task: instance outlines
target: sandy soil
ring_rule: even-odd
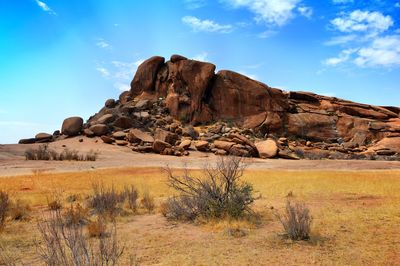
[[[38,146],[39,144],[20,145],[16,144],[8,145],[0,145],[0,176],[10,176],[15,175],[30,174],[35,171],[60,172],[80,171],[84,170],[126,167],[162,167],[168,165],[174,168],[182,168],[185,164],[190,168],[200,168],[206,164],[214,161],[217,157],[213,154],[194,151],[190,151],[190,155],[186,157],[163,156],[155,154],[143,154],[134,152],[128,147],[122,147],[113,145],[105,144],[99,139],[95,138],[91,139],[87,138],[83,138],[83,142],[79,142],[80,137],[54,142],[48,145],[55,150],[61,151],[66,148],[78,150],[81,153],[85,154],[91,150],[99,152],[99,158],[94,162],[76,162],[64,161],[60,162],[52,161],[26,161],[24,157],[25,150]],[[267,160],[259,159],[249,159],[251,169],[310,170],[377,170],[400,169],[400,162],[370,161],[353,161],[331,160],[297,160],[271,159]]]

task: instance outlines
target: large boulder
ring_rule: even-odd
[[[165,66],[161,68],[158,74],[156,84],[156,90],[159,96],[166,98],[166,105],[172,116],[185,122],[209,122],[207,121],[200,121],[202,117],[204,120],[207,116],[202,113],[207,111],[207,108],[204,104],[203,100],[206,91],[209,86],[211,81],[215,74],[215,65],[208,63],[201,62],[193,60],[186,60],[181,58],[180,60],[167,62]]]
[[[263,117],[267,111],[272,112],[285,112],[288,108],[288,102],[286,97],[281,90],[271,88],[260,82],[251,79],[243,75],[230,71],[224,70],[218,72],[215,79],[211,92],[210,101],[210,107],[213,112],[213,116],[217,119],[242,120],[246,117],[250,117],[248,121],[246,121],[246,126],[250,127],[259,125]]]
[[[165,149],[173,147],[170,144],[161,140],[156,139],[153,144],[153,151],[157,153],[162,153]]]
[[[259,142],[258,141],[255,145],[259,154],[260,158],[266,159],[267,158],[273,158],[277,155],[278,151],[278,147],[276,142],[272,139],[267,139],[267,140]]]
[[[101,136],[106,135],[109,131],[108,127],[106,126],[108,125],[101,124],[97,124],[92,126],[88,129],[91,131],[92,131],[95,136]]]
[[[50,140],[54,137],[53,136],[52,134],[44,133],[39,133],[35,135],[35,139],[38,141],[43,141]]]
[[[158,128],[157,128],[154,134],[154,138],[168,143],[172,145],[175,145],[176,142],[179,138],[177,134],[171,132]]]
[[[154,91],[154,86],[158,71],[165,61],[164,57],[155,56],[150,58],[145,61],[139,66],[137,70],[134,78],[131,83],[131,89],[130,91],[132,96],[137,96],[145,92],[150,93]]]
[[[80,117],[69,117],[63,121],[62,128],[61,130],[62,134],[69,136],[74,136],[79,135],[82,130],[83,126],[83,119]]]
[[[154,142],[154,138],[149,134],[138,129],[131,129],[128,134],[127,137],[128,141],[132,143],[142,143],[140,142],[147,143],[152,143]]]

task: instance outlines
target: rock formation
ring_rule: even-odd
[[[89,137],[103,136],[103,142],[120,145],[130,145],[135,152],[154,152],[169,155],[188,155],[191,149],[218,154],[228,154],[266,158],[277,157],[295,159],[303,158],[316,159],[324,158],[339,159],[373,159],[396,160],[400,159],[400,107],[374,106],[300,91],[286,92],[269,86],[232,71],[223,70],[215,73],[215,65],[188,59],[174,54],[167,63],[163,57],[152,57],[140,65],[131,83],[130,91],[122,93],[118,100],[108,99],[102,109],[84,124],[79,118],[69,118],[64,121],[61,133],[67,136],[83,134]],[[64,136],[41,135],[35,138],[22,140],[20,143],[51,141]]]

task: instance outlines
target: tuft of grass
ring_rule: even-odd
[[[30,220],[31,216],[32,209],[29,202],[25,200],[21,199],[12,200],[9,211],[9,216],[11,220],[16,221],[26,221]]]
[[[119,213],[121,209],[120,205],[124,202],[126,198],[126,194],[124,192],[118,192],[114,186],[107,188],[101,183],[92,183],[92,195],[89,199],[88,204],[90,208],[94,209],[96,213],[103,216],[107,215],[113,219]]]
[[[285,212],[282,214],[278,212],[275,212],[276,217],[278,218],[283,227],[285,231],[287,236],[292,240],[309,240],[310,238],[312,218],[310,214],[309,208],[303,203],[297,202],[293,203],[289,198],[286,203]]]
[[[10,201],[8,193],[5,192],[0,190],[0,231],[4,228],[8,214],[8,213],[10,206]]]
[[[142,207],[146,209],[148,213],[150,213],[154,210],[155,206],[154,197],[151,196],[148,190],[145,190],[145,191],[141,200]]]

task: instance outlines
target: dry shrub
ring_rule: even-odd
[[[96,237],[100,238],[101,237],[105,237],[107,232],[107,226],[106,222],[104,218],[100,216],[99,215],[95,221],[90,221],[87,227],[89,237]]]
[[[2,230],[4,228],[10,207],[10,201],[8,193],[5,192],[0,190],[0,230]]]
[[[88,203],[89,207],[94,209],[97,214],[102,215],[108,215],[112,218],[116,216],[120,212],[121,208],[120,205],[124,202],[126,198],[126,194],[123,192],[117,192],[113,186],[110,188],[106,188],[103,184],[99,183],[92,184],[93,194],[89,199]]]
[[[30,206],[29,202],[19,199],[16,200],[11,202],[10,208],[9,211],[9,216],[11,220],[18,221],[25,221],[30,219],[31,206]]]
[[[141,200],[141,205],[142,203],[143,208],[145,208],[149,213],[153,211],[155,207],[154,197],[151,196],[149,192],[149,191],[146,190],[143,194],[143,196]]]
[[[41,243],[37,245],[39,255],[44,264],[53,266],[58,265],[66,266],[73,265],[79,266],[84,265],[96,266],[117,265],[119,260],[123,253],[123,249],[119,244],[117,240],[117,233],[115,224],[108,233],[108,237],[97,238],[95,245],[86,238],[82,226],[77,224],[73,224],[67,227],[60,210],[57,210],[50,213],[50,217],[38,223],[38,228],[41,238]]]
[[[127,201],[129,209],[136,213],[137,209],[137,202],[139,195],[138,191],[132,184],[129,188],[127,185],[124,189],[124,191]]]
[[[243,217],[245,213],[251,212],[250,205],[254,200],[252,193],[253,190],[251,185],[247,183],[241,182],[240,178],[243,176],[245,165],[242,158],[238,157],[221,157],[215,166],[207,166],[203,168],[203,177],[192,176],[188,169],[184,169],[184,174],[181,176],[175,176],[170,168],[165,169],[168,176],[168,180],[169,186],[175,189],[180,194],[176,197],[170,198],[164,207],[164,213],[167,218],[186,220],[193,220],[197,218],[221,218],[225,216],[235,218]]]
[[[48,144],[44,144],[35,149],[29,149],[25,151],[25,156],[26,160],[51,160],[62,161],[66,160],[71,161],[96,161],[98,156],[98,152],[90,151],[85,155],[79,154],[79,152],[75,150],[64,149],[61,153],[49,148]]]
[[[83,225],[88,223],[89,219],[89,209],[82,207],[79,203],[75,205],[75,206],[71,204],[70,208],[65,211],[63,215],[64,223],[65,221],[66,226],[77,225]]]
[[[276,217],[278,218],[282,225],[288,237],[293,240],[308,240],[310,237],[312,218],[310,215],[310,212],[307,206],[303,203],[297,202],[293,204],[289,198],[286,204],[285,212],[282,214],[278,212],[275,213]]]
[[[10,251],[6,249],[6,248],[2,243],[0,240],[0,265],[11,266],[17,265],[16,263],[16,259],[15,259]]]

